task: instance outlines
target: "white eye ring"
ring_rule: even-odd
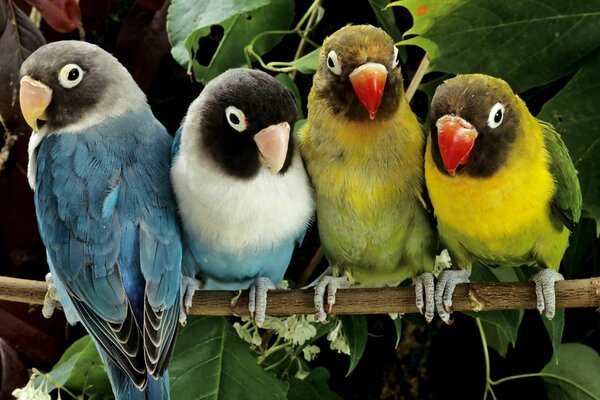
[[[395,45],[394,48],[394,60],[392,65],[392,69],[396,68],[399,64],[399,59],[398,55],[399,51],[397,47]]]
[[[487,124],[490,128],[495,129],[502,123],[504,115],[505,107],[502,103],[498,102],[493,105],[490,111],[487,122]]]
[[[59,83],[64,87],[69,89],[75,87],[80,83],[83,78],[84,72],[81,67],[75,64],[67,64],[61,68],[58,77]]]
[[[341,75],[342,71],[341,65],[338,59],[336,52],[332,50],[328,53],[327,60],[327,66],[331,72],[338,76]]]
[[[247,127],[247,120],[245,115],[243,111],[234,106],[228,106],[225,110],[226,119],[230,126],[234,129],[239,132],[243,132]]]

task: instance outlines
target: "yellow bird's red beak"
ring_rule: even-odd
[[[273,174],[279,173],[284,164],[286,159],[288,148],[291,126],[286,122],[278,124],[272,125],[265,128],[260,131],[254,136],[254,140],[261,154],[263,161],[270,169]]]
[[[38,120],[47,120],[46,110],[52,99],[52,89],[40,82],[28,76],[24,76],[20,82],[20,87],[19,98],[22,115],[27,123],[34,131],[38,131]]]
[[[436,125],[438,131],[437,134],[438,145],[445,169],[453,177],[456,173],[456,169],[460,166],[468,163],[478,133],[472,124],[460,117],[452,115],[445,115],[437,120]]]
[[[367,110],[371,119],[374,119],[380,105],[387,78],[387,70],[385,66],[381,64],[368,62],[358,67],[348,75],[355,93],[359,100]]]

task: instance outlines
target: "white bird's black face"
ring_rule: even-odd
[[[290,93],[275,79],[262,71],[245,69],[231,69],[209,83],[199,98],[200,102],[195,102],[190,108],[186,120],[196,119],[199,123],[196,132],[190,133],[200,135],[203,151],[209,153],[219,167],[228,174],[243,179],[253,178],[267,163],[273,172],[284,173],[290,165],[294,146],[290,131],[295,122],[295,103]],[[279,160],[271,160],[271,148],[284,146],[283,153],[277,150]]]
[[[97,112],[101,102],[109,96],[114,109],[133,103],[145,103],[145,98],[125,68],[112,56],[97,46],[88,43],[75,41],[61,41],[48,44],[39,48],[26,59],[21,68],[21,86],[26,97],[29,89],[41,89],[50,94],[49,102],[41,115],[29,117],[34,125],[47,123],[49,130],[57,130],[76,123],[91,112]]]

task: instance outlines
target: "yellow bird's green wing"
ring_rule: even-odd
[[[555,130],[553,126],[540,120],[540,122],[545,139],[545,144],[551,158],[550,171],[553,176],[557,186],[556,191],[552,199],[551,208],[552,215],[569,230],[573,231],[575,224],[580,220],[582,205],[582,196],[579,181],[577,176],[577,172],[571,159],[567,148],[559,134]]]

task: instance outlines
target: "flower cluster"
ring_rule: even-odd
[[[26,386],[22,388],[18,388],[13,391],[12,394],[17,400],[51,400],[50,396],[47,392],[47,381],[45,380],[40,384],[36,385],[35,381],[38,376],[44,376],[40,372],[34,369],[29,381]],[[60,392],[59,397],[60,399]]]

